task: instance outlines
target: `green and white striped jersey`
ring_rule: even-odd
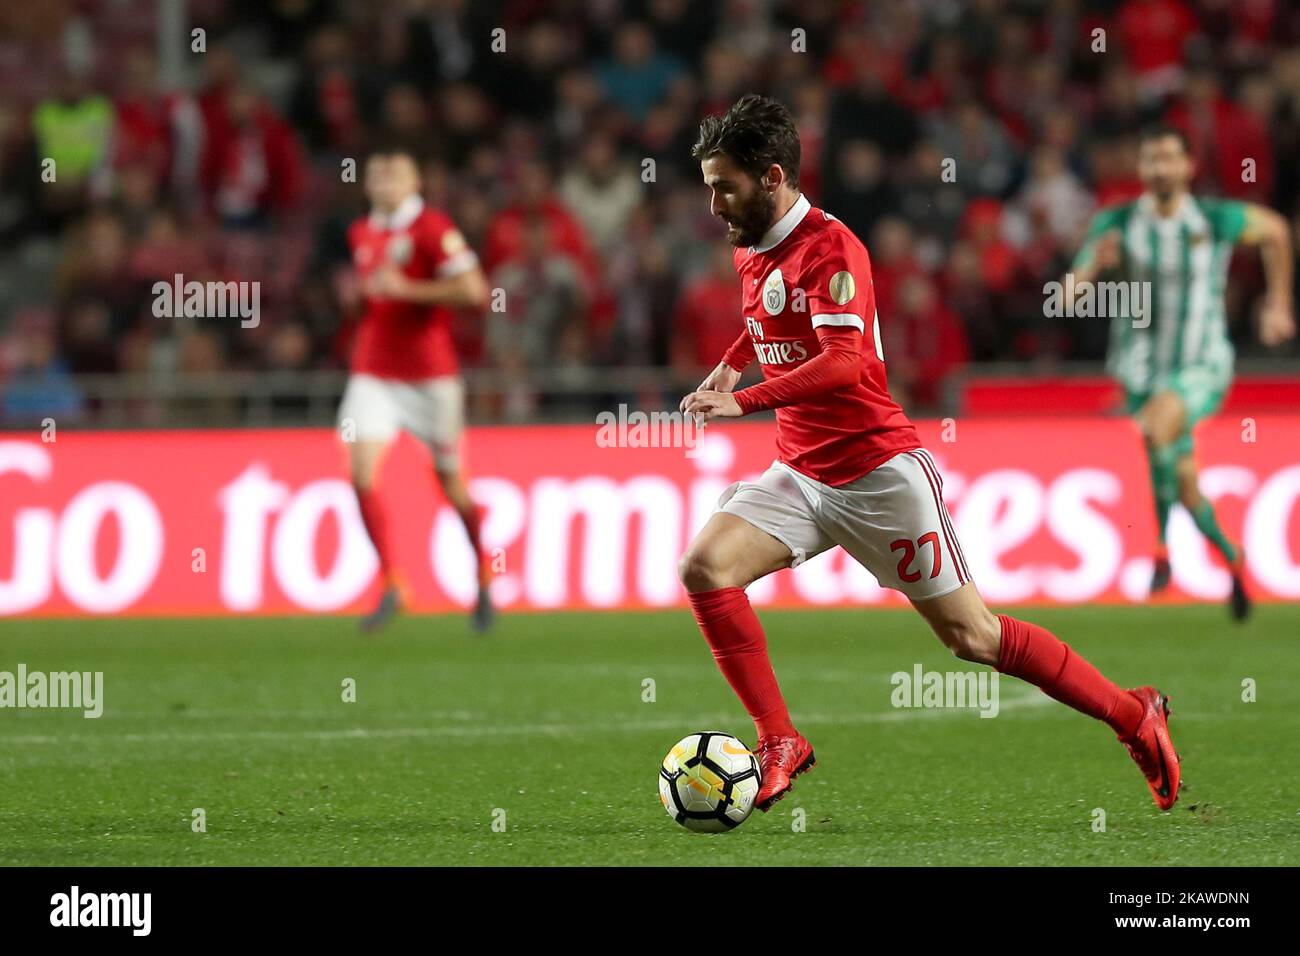
[[[1245,228],[1247,204],[1240,201],[1191,197],[1188,193],[1173,216],[1157,216],[1151,195],[1098,212],[1075,262],[1076,268],[1089,261],[1097,238],[1114,229],[1122,234],[1122,274],[1101,276],[1098,281],[1145,282],[1146,315],[1112,315],[1107,367],[1130,393],[1148,393],[1165,386],[1173,375],[1191,368],[1206,371],[1226,383],[1230,378],[1235,353],[1228,334],[1224,299],[1228,270],[1233,248]]]

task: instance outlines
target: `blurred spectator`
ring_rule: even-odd
[[[83,298],[72,303],[65,309],[61,330],[60,352],[65,357],[69,371],[75,374],[94,374],[115,372],[118,366],[111,314],[103,302],[94,298]]]
[[[1181,0],[1126,0],[1118,15],[1118,34],[1125,55],[1136,73],[1141,91],[1149,100],[1176,90],[1181,80],[1184,44],[1196,30],[1196,20],[1187,4]]]
[[[708,270],[687,283],[673,313],[671,359],[674,370],[687,379],[700,379],[717,365],[723,355],[743,330],[741,289],[737,280],[731,248],[719,243],[710,257]]]
[[[1003,324],[1006,318],[999,307],[999,298],[991,292],[984,280],[980,253],[974,244],[968,241],[958,241],[953,246],[942,277],[943,301],[963,318],[973,358],[978,361],[992,361],[1007,358],[1010,354]]]
[[[58,93],[37,104],[32,112],[31,121],[35,152],[41,164],[40,212],[47,221],[62,226],[93,198],[105,196],[109,188],[112,158],[110,144],[113,131],[113,107],[108,97],[92,91],[81,74],[69,73],[62,78]]]
[[[607,134],[596,134],[586,140],[577,165],[560,181],[559,196],[585,227],[586,233],[597,248],[612,249],[624,235],[633,211],[642,199],[643,185],[636,171],[618,157],[614,141]]]
[[[911,226],[903,218],[892,216],[881,220],[869,236],[873,281],[877,310],[885,317],[891,316],[895,313],[897,288],[910,277],[926,275],[926,270],[918,258],[914,236]]]
[[[679,281],[666,245],[657,234],[654,218],[646,207],[639,207],[630,223],[624,240],[609,255],[609,276],[605,285],[612,295],[616,308],[613,326],[607,333],[600,323],[593,331],[597,357],[613,365],[667,365],[670,359],[671,322]],[[602,324],[603,317],[596,314],[593,319]]]
[[[271,214],[295,207],[302,195],[305,171],[296,133],[275,112],[248,83],[238,79],[226,89],[219,103],[212,104],[201,171],[201,180],[211,206],[226,226],[266,226]]]
[[[1257,201],[1268,199],[1271,194],[1273,175],[1273,156],[1266,128],[1261,119],[1222,95],[1217,77],[1212,70],[1198,69],[1188,76],[1183,96],[1168,113],[1169,121],[1184,130],[1189,138],[1198,173],[1194,188],[1218,194]]]
[[[327,24],[317,31],[310,40],[306,62],[290,97],[289,117],[313,150],[345,155],[358,149],[362,140],[364,116],[373,115],[376,105],[375,91],[364,81],[361,68],[355,55],[352,37],[341,24]]]
[[[653,33],[656,46],[684,62],[696,62],[716,32],[719,13],[717,5],[693,3],[688,0],[648,0],[647,7],[648,24]]]
[[[838,167],[825,196],[825,207],[839,218],[858,236],[869,236],[877,220],[897,211],[897,194],[887,177],[884,157],[879,147],[869,140],[855,140],[844,144],[838,155]]]
[[[551,367],[560,363],[561,354],[572,350],[567,338],[575,333],[581,335],[585,323],[587,299],[584,280],[577,262],[552,237],[549,220],[542,214],[533,214],[521,221],[518,250],[502,261],[490,274],[493,286],[503,291],[505,308],[500,312],[493,310],[487,317],[487,344],[489,357],[493,363],[507,369],[520,370],[531,367]]]
[[[133,174],[145,177],[158,193],[185,195],[193,189],[197,177],[202,135],[202,116],[197,103],[187,94],[169,94],[160,89],[154,56],[145,46],[135,46],[128,51],[123,66],[123,86],[114,103],[115,115],[113,163],[120,172],[131,170]]]
[[[49,416],[60,422],[79,420],[83,411],[83,396],[70,376],[66,361],[58,355],[56,330],[53,315],[42,311],[29,311],[16,316],[15,335],[8,343],[0,360],[0,368],[7,370],[7,378],[0,393],[0,403],[6,423],[32,425]]]
[[[98,300],[109,310],[115,332],[124,329],[133,319],[140,300],[138,288],[127,267],[130,251],[126,232],[120,219],[109,211],[103,210],[93,213],[70,230],[65,238],[56,287],[63,301],[85,298]]]
[[[674,57],[656,51],[654,35],[644,23],[634,21],[621,25],[615,37],[613,56],[597,70],[601,84],[607,96],[634,120],[642,120],[652,108],[660,102],[667,93],[672,82],[681,71],[681,66]]]
[[[1140,98],[1136,76],[1126,64],[1115,63],[1102,73],[1098,93],[1097,103],[1088,127],[1091,137],[1112,140],[1123,137],[1133,137],[1139,134],[1142,128],[1152,121],[1155,111]]]
[[[898,290],[894,318],[883,344],[892,388],[897,383],[903,390],[911,409],[935,409],[940,405],[948,377],[969,359],[969,350],[961,322],[941,298],[937,285],[924,275],[912,275],[903,281]]]
[[[1059,151],[1048,147],[1040,147],[1033,155],[1027,180],[1019,195],[1019,207],[1032,225],[1034,233],[1046,239],[1050,248],[1073,250],[1081,240],[1083,232],[1094,210],[1092,197],[1066,163],[1065,158]],[[1028,244],[1030,238],[1026,235],[1024,244]]]
[[[530,220],[539,219],[545,224],[545,234],[555,251],[566,254],[574,260],[587,280],[594,285],[598,275],[597,260],[580,223],[573,213],[554,195],[550,170],[541,161],[529,160],[521,167],[516,200],[504,208],[492,219],[484,239],[484,267],[490,272],[509,259],[523,256],[526,244],[526,226]]]
[[[825,169],[835,169],[834,160],[845,141],[849,139],[868,138],[878,145],[888,159],[895,159],[908,153],[915,144],[918,134],[917,122],[912,112],[902,104],[889,92],[881,75],[882,69],[878,62],[866,58],[853,62],[853,83],[833,98],[827,126],[826,161]],[[828,180],[827,190],[834,188]]]
[[[1017,155],[1003,125],[974,97],[966,97],[944,118],[933,123],[932,135],[937,150],[947,160],[951,160],[954,180],[959,189],[968,196],[986,196],[1003,197],[1007,195],[1017,172]]]

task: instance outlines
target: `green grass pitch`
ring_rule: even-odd
[[[531,865],[536,864],[1207,865],[1300,864],[1299,606],[1264,606],[1246,627],[1232,626],[1220,606],[1025,610],[1126,686],[1152,682],[1172,695],[1172,732],[1189,786],[1172,813],[1155,811],[1139,772],[1107,729],[1009,678],[1001,682],[1002,714],[983,720],[972,711],[897,710],[890,706],[890,673],[962,668],[907,611],[762,611],[776,668],[797,723],[814,743],[820,763],[774,810],[725,835],[694,835],[673,824],[658,802],[658,761],[679,736],[700,729],[725,729],[752,743],[752,726],[721,678],[688,613],[505,615],[490,638],[475,638],[462,617],[407,617],[377,638],[362,638],[351,619],[10,621],[0,624],[0,669],[103,671],[105,710],[98,721],[68,710],[0,709],[0,863],[8,865]],[[1257,702],[1241,700],[1246,678],[1257,682]],[[203,808],[207,832],[192,831],[193,809]],[[342,700],[346,678],[355,680],[356,702]],[[1096,808],[1105,810],[1105,832],[1093,831]],[[646,678],[654,680],[654,702],[643,701]]]

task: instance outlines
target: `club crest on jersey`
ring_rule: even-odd
[[[854,296],[856,292],[855,283],[851,273],[844,271],[839,271],[832,276],[829,283],[829,294],[834,303],[841,306],[847,304]]]
[[[391,237],[386,245],[385,258],[391,263],[397,265],[403,265],[410,260],[413,249],[413,244],[411,238],[405,235]]]
[[[786,303],[786,292],[781,271],[776,268],[767,278],[764,283],[762,301],[765,311],[770,315],[778,315],[784,311]]]

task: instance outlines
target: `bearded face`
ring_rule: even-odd
[[[702,161],[701,165],[705,181],[712,193],[710,210],[727,225],[727,239],[734,247],[745,247],[758,244],[773,223],[776,203],[775,193],[765,187],[754,177],[739,168],[726,155],[714,155]]]

